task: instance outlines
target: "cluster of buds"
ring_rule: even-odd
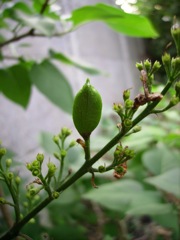
[[[134,151],[134,150],[129,149],[127,146],[123,148],[121,144],[119,146],[118,144],[114,152],[114,158],[113,165],[115,166],[114,169],[114,177],[118,178],[118,179],[123,177],[127,171],[127,161],[133,158],[135,154]]]
[[[31,172],[33,176],[37,176],[37,177],[41,175],[42,165],[42,164],[44,160],[44,155],[39,153],[38,153],[35,160],[33,162],[29,163],[28,162],[26,166],[29,171],[31,171]]]
[[[179,72],[180,66],[180,26],[179,22],[175,22],[171,29],[171,34],[174,40],[177,52],[177,57],[173,57],[171,58],[170,54],[166,53],[162,56],[162,60],[166,73],[168,77],[168,80],[173,82],[176,79],[180,76],[180,70]]]
[[[133,108],[134,102],[134,101],[130,99],[130,89],[128,89],[123,92],[123,99],[124,103],[122,104],[118,103],[114,103],[113,108],[114,111],[118,114],[121,119],[122,124],[118,127],[121,127],[127,129],[131,128],[132,124],[132,119],[134,112]]]
[[[175,57],[171,57],[169,53],[165,53],[162,57],[162,60],[166,73],[168,77],[169,81],[173,82],[174,80],[175,79],[179,77],[180,62],[180,58],[179,56]]]
[[[142,93],[141,93],[136,96],[134,100],[130,100],[130,90],[128,89],[123,92],[123,98],[124,104],[114,104],[113,109],[120,117],[121,119],[121,126],[120,124],[121,129],[126,130],[124,131],[131,129],[133,125],[133,123],[132,119],[135,113],[139,107],[145,104],[155,101],[159,101],[161,100],[163,96],[159,93],[153,93],[151,92],[153,80],[154,80],[154,73],[156,73],[159,69],[161,67],[160,62],[156,61],[152,64],[150,60],[146,60],[143,62],[137,63],[136,66],[140,72],[140,80],[141,80],[144,91],[143,95]]]
[[[7,152],[6,148],[4,148],[0,146],[0,180],[1,180],[6,183],[7,186],[9,190],[12,195],[13,196],[18,198],[19,188],[19,184],[20,186],[21,179],[18,175],[11,171],[12,161],[12,159],[10,158],[5,159],[6,152]],[[7,201],[3,198],[0,198],[0,204],[7,204],[14,207],[14,203]]]
[[[76,141],[72,140],[66,148],[64,147],[64,143],[67,137],[70,136],[70,135],[72,131],[69,129],[65,127],[64,126],[61,130],[61,132],[57,135],[54,136],[53,139],[54,142],[57,146],[59,150],[59,153],[57,152],[54,153],[54,157],[59,160],[60,160],[60,161],[66,157],[67,153],[68,150],[76,145]]]
[[[180,56],[180,24],[179,22],[175,22],[171,29],[171,34],[174,40],[176,47],[177,51],[177,55]]]
[[[113,174],[115,178],[120,179],[126,174],[127,170],[127,163],[125,162],[121,164],[120,164],[114,168],[114,173]]]
[[[122,145],[117,145],[117,146],[114,152],[114,162],[117,166],[118,165],[122,163],[127,161],[128,160],[132,159],[134,156],[134,150],[128,148],[127,146],[123,148]]]

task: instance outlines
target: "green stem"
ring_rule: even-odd
[[[63,171],[64,167],[64,157],[61,157],[60,164],[60,169],[58,177],[58,179],[57,183],[59,184],[62,178]]]
[[[40,174],[39,178],[42,182],[45,190],[46,190],[50,197],[51,195],[51,190],[48,184],[42,174]]]
[[[85,152],[85,160],[88,161],[89,161],[90,157],[90,137],[88,137],[85,141],[85,146],[84,150]]]

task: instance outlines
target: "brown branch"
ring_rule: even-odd
[[[13,42],[15,42],[21,39],[25,38],[29,36],[34,36],[33,29],[31,29],[25,33],[15,37],[13,37],[10,39],[2,43],[0,43],[0,48],[4,47],[4,46],[9,44]]]

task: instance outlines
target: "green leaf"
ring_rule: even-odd
[[[166,214],[172,212],[172,205],[168,204],[156,203],[148,203],[150,204],[144,203],[146,204],[140,204],[136,207],[134,207],[127,211],[126,214],[131,215],[142,215],[146,214],[151,215],[161,215]],[[146,194],[146,193],[147,192],[143,193]]]
[[[31,92],[31,85],[29,77],[29,74],[26,68],[21,65],[15,65],[11,67],[4,70],[2,69],[0,69],[0,88],[2,92],[6,97],[25,108],[27,107],[29,100]]]
[[[120,211],[124,213],[128,212],[131,209],[135,208],[139,206],[143,206],[147,205],[151,203],[156,203],[160,201],[160,197],[158,193],[157,192],[149,191],[144,191],[142,185],[139,183],[135,181],[131,180],[121,180],[123,181],[105,184],[100,188],[97,190],[92,190],[86,193],[83,197],[91,200],[97,202],[103,206],[109,209],[117,211]]]
[[[45,10],[43,12],[43,16],[45,16],[49,17],[53,19],[59,20],[60,19],[59,12],[56,12],[57,8],[57,4],[55,2],[51,2],[51,4],[47,5]],[[39,14],[41,11],[42,7],[44,4],[44,0],[33,0],[32,8],[34,9],[37,14]]]
[[[166,145],[162,145],[158,148],[153,148],[148,151],[145,152],[142,157],[142,161],[145,167],[152,173],[156,175],[167,171],[174,168],[179,167],[180,167],[180,157],[179,153],[175,150],[173,149],[169,149]]]
[[[48,153],[52,155],[53,155],[54,152],[59,152],[59,150],[57,146],[53,141],[53,134],[51,133],[45,132],[41,132],[39,136],[39,141],[42,148]]]
[[[51,58],[58,60],[66,64],[71,65],[80,69],[89,74],[94,75],[102,74],[102,72],[95,68],[79,63],[78,62],[71,59],[62,53],[58,52],[59,53],[52,51],[54,50],[50,50],[49,53]]]
[[[2,16],[5,18],[12,18],[14,19],[16,11],[23,12],[27,14],[32,14],[33,12],[31,8],[28,6],[30,5],[28,5],[23,2],[18,1],[20,2],[9,4],[7,4],[7,7],[5,7],[2,13]]]
[[[56,105],[68,113],[72,114],[73,96],[71,87],[69,84],[66,78],[60,70],[56,68],[53,64],[46,60],[39,64],[34,64],[31,70],[30,75],[31,80],[42,93],[51,101]]]
[[[66,20],[72,21],[73,25],[74,29],[75,28],[83,24],[94,21],[102,21],[105,23],[114,30],[129,36],[138,37],[157,37],[158,35],[157,33],[148,19],[144,16],[137,15],[133,14],[129,14],[115,7],[101,3],[100,3],[93,6],[87,6],[77,9],[76,9],[72,12],[72,16]]]
[[[16,17],[18,21],[26,26],[30,27],[37,30],[38,31],[43,34],[47,36],[52,36],[55,32],[55,27],[56,21],[48,17],[45,17],[41,15],[33,15],[35,16],[30,15],[26,15],[18,11]]]
[[[163,214],[155,215],[153,216],[153,220],[160,225],[168,229],[172,229],[171,230],[173,234],[172,239],[180,239],[180,230],[179,225],[178,212],[174,211],[172,212]]]
[[[162,190],[166,191],[167,193],[171,193],[175,195],[176,197],[180,198],[180,185],[179,187],[180,179],[180,168],[176,168],[165,172],[162,174],[154,177],[146,178],[145,181],[150,184],[151,184],[156,187],[161,189]]]
[[[141,150],[146,149],[148,145],[155,141],[159,141],[164,138],[167,134],[166,130],[156,126],[144,125],[143,130],[135,134],[130,135],[127,139],[124,140],[124,144],[128,144],[128,146],[132,148],[136,148],[136,150]]]

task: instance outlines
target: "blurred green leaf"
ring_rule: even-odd
[[[123,140],[123,142],[125,145],[128,144],[128,146],[132,148],[136,148],[136,152],[138,150],[142,150],[147,148],[147,146],[156,141],[159,141],[164,138],[167,134],[166,130],[162,128],[158,127],[160,126],[143,125],[142,130],[143,131],[138,132],[135,134],[133,134]]]
[[[29,73],[26,68],[21,65],[15,65],[11,67],[6,69],[0,69],[0,89],[5,96],[11,100],[25,108],[27,107],[29,100],[31,92],[31,85],[29,77]]]
[[[85,6],[81,8],[77,9],[76,9],[72,12],[72,16],[66,20],[72,21],[73,25],[74,29],[75,28],[83,24],[94,21],[102,21],[105,23],[114,30],[118,32],[120,32],[129,36],[138,37],[157,37],[158,35],[157,33],[150,22],[146,17],[138,15],[125,13],[124,11],[115,7],[101,3],[100,3],[93,6]]]
[[[168,229],[171,229],[173,234],[171,238],[175,240],[180,238],[180,230],[179,225],[178,212],[174,211],[171,211],[173,212],[163,214],[159,214],[155,215],[152,216],[154,221],[161,225],[162,226]]]
[[[39,136],[39,141],[42,148],[48,153],[52,155],[53,155],[54,152],[58,152],[59,150],[56,144],[54,143],[53,138],[53,134],[51,133],[45,132],[41,132]]]
[[[148,203],[150,204],[144,203],[146,204],[140,204],[136,207],[134,207],[127,211],[126,214],[131,215],[142,215],[146,214],[151,215],[159,215],[163,214],[162,215],[172,212],[172,205],[170,204],[156,203],[152,202],[154,203]],[[146,192],[143,193],[146,194]]]
[[[46,60],[39,64],[34,64],[30,73],[31,80],[42,93],[50,100],[59,107],[68,113],[72,114],[73,96],[71,88],[66,78],[60,70],[56,68],[53,64]]]
[[[60,13],[56,12],[57,6],[56,8],[57,4],[57,3],[52,1],[50,5],[49,3],[48,7],[47,5],[45,10],[44,8],[43,15],[44,16],[45,16],[49,17],[53,19],[59,20],[60,16],[59,18],[59,14]],[[32,6],[36,13],[39,14],[41,11],[43,4],[44,6],[45,1],[43,0],[33,0],[33,6]]]
[[[180,198],[180,168],[176,168],[165,172],[163,174],[153,177],[146,178],[145,181],[150,184],[151,184],[157,188],[158,188],[167,192],[167,193],[171,193],[175,195],[176,197]]]
[[[145,152],[142,157],[142,161],[145,167],[152,173],[156,175],[160,174],[174,168],[179,167],[180,167],[180,156],[177,150],[171,149],[164,145],[159,146],[161,147],[155,148],[155,147]]]
[[[83,195],[83,197],[92,200],[109,209],[122,212],[125,213],[129,211],[134,208],[147,205],[153,203],[158,203],[160,200],[160,196],[157,192],[151,191],[146,191],[144,190],[142,185],[136,181],[134,180],[125,180],[125,179],[118,182],[113,182],[105,184],[100,188],[97,190],[92,190]]]
[[[27,15],[22,13],[18,11],[16,15],[16,17],[18,21],[26,26],[30,27],[37,30],[38,31],[43,34],[47,36],[52,36],[55,32],[55,25],[56,21],[48,17],[45,17],[41,15]]]
[[[102,74],[102,72],[95,68],[88,66],[84,64],[78,63],[78,62],[71,59],[62,53],[53,51],[54,50],[50,50],[49,53],[51,58],[58,60],[66,64],[71,65],[80,69],[89,74],[95,75]]]
[[[3,8],[2,14],[1,12],[3,18],[10,18],[14,19],[16,15],[16,11],[22,12],[26,14],[33,14],[33,12],[31,8],[30,9],[29,5],[21,1],[16,2],[15,4],[15,2],[10,4],[4,5],[4,10]]]

